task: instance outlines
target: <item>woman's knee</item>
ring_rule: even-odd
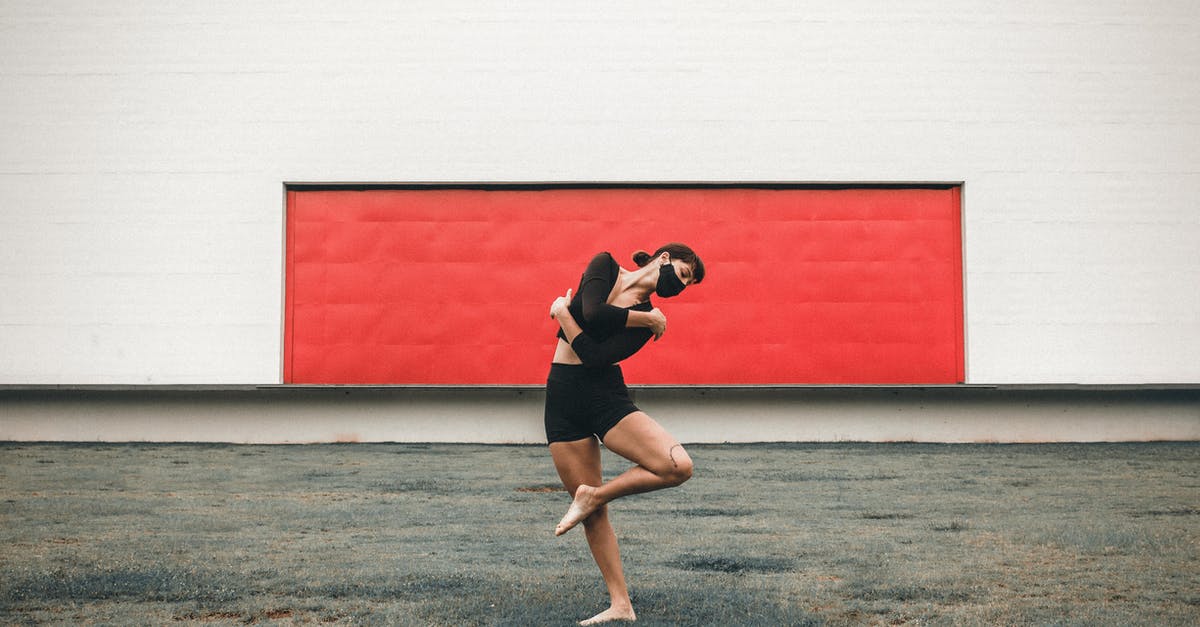
[[[694,466],[690,457],[681,445],[674,445],[670,450],[668,455],[669,461],[669,466],[665,467],[663,475],[664,479],[672,486],[677,486],[685,482],[692,477]]]

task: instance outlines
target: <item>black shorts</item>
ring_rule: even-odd
[[[573,441],[595,436],[603,440],[605,434],[623,418],[639,410],[630,398],[619,366],[613,365],[602,368],[589,368],[579,365],[552,364],[547,382],[544,422],[548,442]]]

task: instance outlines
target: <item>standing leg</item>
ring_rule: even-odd
[[[625,417],[605,435],[604,444],[608,448],[637,465],[606,483],[583,481],[575,491],[572,505],[555,530],[556,535],[561,535],[612,500],[624,496],[680,485],[691,477],[693,469],[692,460],[682,446],[659,424],[643,412],[637,411]]]
[[[587,625],[616,620],[636,620],[624,577],[616,535],[610,523],[606,505],[595,509],[582,520],[589,547],[607,586],[611,605],[609,609],[580,624]],[[594,437],[570,442],[554,442],[549,445],[556,469],[565,487],[574,499],[580,485],[599,485],[602,481],[601,461],[599,444]]]

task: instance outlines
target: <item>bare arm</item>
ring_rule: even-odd
[[[565,296],[558,297],[552,304],[550,308],[550,317],[556,320],[562,329],[568,343],[570,343],[583,332],[568,309],[571,299],[572,290],[568,289]]]
[[[648,312],[630,310],[628,316],[626,324],[627,328],[646,328],[651,329],[655,342],[665,333],[666,327],[666,319],[664,314],[657,307]]]

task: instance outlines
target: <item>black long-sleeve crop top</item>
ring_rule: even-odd
[[[569,312],[583,331],[570,344],[585,366],[598,367],[614,364],[635,354],[654,335],[650,329],[641,327],[626,328],[629,310],[650,311],[654,308],[649,301],[636,304],[627,308],[616,307],[607,303],[608,297],[617,281],[620,271],[618,264],[608,252],[602,252],[593,257],[581,277],[580,283],[568,307]],[[567,336],[560,330],[557,336],[565,340]]]

